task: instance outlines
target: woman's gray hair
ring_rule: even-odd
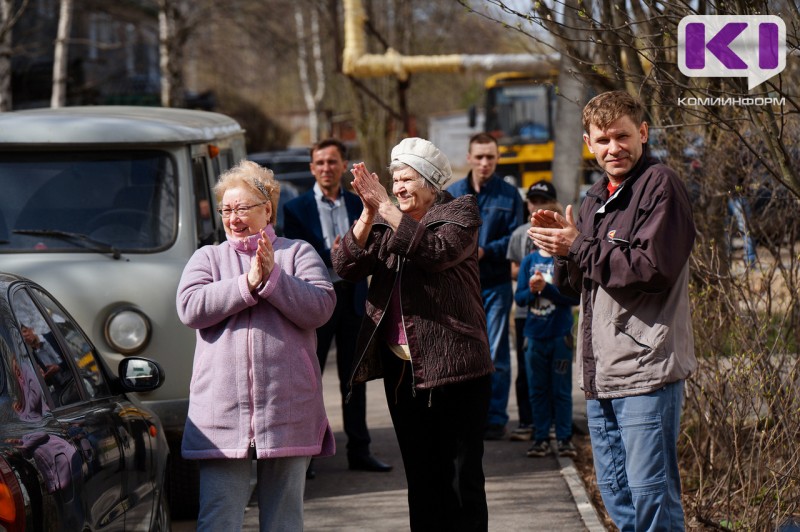
[[[411,166],[396,160],[391,162],[388,168],[388,171],[392,177],[395,172],[402,171],[406,169],[411,169],[423,183],[424,187],[431,189],[436,194],[436,203],[441,199],[443,195],[441,190],[429,181]]]

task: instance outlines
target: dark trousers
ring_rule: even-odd
[[[486,531],[488,527],[488,514],[485,490],[485,479],[482,467],[483,448],[483,435],[491,391],[491,375],[460,383],[442,386],[431,390],[412,390],[411,364],[400,359],[386,348],[383,353],[384,383],[389,409],[402,455],[407,481],[411,531]]]
[[[356,341],[362,318],[355,312],[354,295],[355,284],[342,281],[334,284],[337,300],[334,312],[330,320],[317,330],[317,353],[321,370],[324,371],[328,353],[332,342],[335,337],[337,353],[336,358],[342,405],[344,429],[348,439],[347,446],[348,458],[369,455],[370,437],[366,421],[366,384],[360,384],[352,386],[352,395],[349,401],[345,402],[348,392],[348,383],[350,378],[356,347]]]
[[[515,392],[518,408],[520,426],[532,426],[532,413],[529,395],[528,379],[526,367],[524,325],[525,327],[526,318],[514,318],[515,328],[516,351],[517,369],[517,376],[515,382]]]

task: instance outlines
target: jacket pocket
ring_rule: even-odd
[[[634,327],[625,327],[621,324],[607,323],[602,327],[606,330],[594,336],[593,348],[597,358],[597,378],[598,390],[607,391],[625,389],[632,389],[651,386],[663,380],[659,375],[661,362],[664,358],[663,341],[657,340],[661,332],[653,331],[643,331]],[[597,341],[601,337],[605,341]]]
[[[314,365],[311,359],[312,355],[316,360],[316,353],[301,348],[298,358],[301,359],[303,370],[301,373],[305,377],[301,379],[305,382],[300,383],[300,388],[304,389],[309,387],[311,391],[316,392],[319,386],[317,375]]]
[[[190,391],[195,390],[197,386],[206,387],[197,382],[202,379],[209,380],[211,372],[208,371],[213,354],[207,353],[207,346],[198,342],[198,345],[194,354],[193,367],[190,382]],[[208,381],[204,384],[207,385]]]
[[[445,315],[441,323],[443,326],[452,331],[481,341],[484,337],[483,331],[481,328],[473,326],[450,315]]]

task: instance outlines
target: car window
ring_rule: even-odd
[[[24,250],[28,252],[97,252],[97,242],[124,251],[147,250],[166,247],[174,240],[177,230],[177,182],[174,162],[167,152],[152,150],[128,151],[88,151],[52,152],[38,150],[18,152],[4,152],[0,167],[0,252]]]
[[[14,386],[14,376],[12,371],[10,371],[10,361],[14,354],[8,343],[1,333],[0,336],[0,397],[7,397],[10,392],[10,387]]]
[[[279,181],[280,187],[278,210],[275,231],[279,236],[283,236],[284,218],[284,212],[285,204],[293,199],[298,197],[300,194],[297,188],[291,183],[283,181]]]
[[[213,214],[213,207],[208,183],[209,183],[205,158],[199,157],[193,159],[192,172],[195,201],[196,215],[196,226],[198,247],[204,245],[214,243],[215,239],[216,220]]]
[[[218,157],[221,162],[222,166],[222,172],[234,166],[234,157],[233,150],[229,149],[222,149]],[[217,178],[220,176],[217,174]]]
[[[13,297],[13,308],[19,324],[23,340],[34,367],[50,396],[55,407],[65,406],[80,401],[81,397],[75,377],[71,367],[63,353],[55,335],[47,320],[33,301],[31,295],[25,290],[18,290]],[[22,385],[23,389],[28,388],[31,378],[27,375]],[[22,362],[19,369],[26,369]]]
[[[69,405],[87,399],[110,395],[108,387],[98,363],[98,356],[80,329],[48,294],[38,289],[32,289],[43,310],[33,302],[33,298],[27,290],[18,290],[13,297],[13,306],[28,352],[44,383],[56,408]]]
[[[13,326],[14,338],[0,336],[0,351],[2,355],[2,364],[5,375],[2,398],[9,401],[16,416],[20,419],[28,421],[38,421],[50,409],[44,399],[43,384],[40,380],[42,378],[39,369],[35,370],[20,333],[17,328]],[[11,420],[5,416],[11,413],[3,407],[0,411],[0,424]],[[2,332],[11,332],[7,329]]]
[[[107,384],[98,363],[99,356],[95,351],[90,342],[79,327],[60,307],[49,295],[42,291],[34,288],[33,291],[52,321],[58,329],[64,342],[64,346],[68,355],[77,368],[81,382],[87,392],[89,397],[93,398],[110,395]]]

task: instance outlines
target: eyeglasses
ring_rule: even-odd
[[[266,201],[260,203],[248,206],[240,206],[236,208],[218,208],[217,211],[222,218],[227,218],[233,213],[238,217],[242,217],[247,216],[249,211],[254,208],[263,205],[267,203]]]

